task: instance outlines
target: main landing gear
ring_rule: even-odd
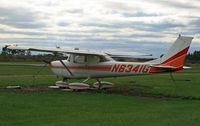
[[[102,81],[98,80],[100,79],[95,79],[98,81],[94,83],[90,86],[91,85],[87,84],[86,83],[90,78],[85,79],[84,81],[80,83],[81,82],[69,83],[67,82],[67,78],[63,78],[63,79],[62,81],[58,81],[56,82],[56,86],[60,87],[61,88],[67,88],[77,90],[92,89],[90,88],[97,89],[105,89],[114,87],[115,85],[110,82]]]

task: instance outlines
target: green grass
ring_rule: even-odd
[[[200,114],[200,100],[172,100],[160,99],[144,98],[129,96],[124,96],[112,94],[108,94],[104,91],[100,93],[72,92],[73,93],[61,92],[56,92],[51,91],[47,92],[23,93],[0,92],[0,126],[41,126],[85,126],[100,126],[104,125],[119,126],[125,125],[126,126],[171,126],[187,126],[189,125],[198,126],[200,122],[199,116]],[[102,80],[112,82],[119,86],[123,85],[127,86],[150,87],[148,88],[134,88],[130,90],[139,93],[168,96],[173,97],[183,97],[200,98],[200,77],[200,67],[194,67],[196,68],[189,69],[173,74],[179,88],[176,89],[174,84],[169,75],[169,74],[156,75],[136,76],[113,78],[107,78]],[[57,80],[61,80],[61,78],[57,78],[47,66],[35,79],[33,84],[32,74],[36,72],[39,67],[25,66],[12,66],[0,65],[0,88],[4,88],[9,85],[19,85],[28,87],[31,86],[42,86],[53,85]],[[92,80],[87,83],[92,84],[96,80]],[[73,80],[71,82],[79,82],[82,80]],[[130,83],[130,81],[135,81],[135,83]]]
[[[12,63],[17,64],[46,64],[44,62],[40,61],[25,61],[27,62],[23,61],[0,61],[0,63],[8,63],[9,64],[11,63],[14,64]]]
[[[19,66],[15,65],[17,66],[13,65],[14,66],[8,65],[0,65],[0,71],[1,69],[0,75],[31,75],[37,72],[41,67],[35,66]],[[40,75],[53,75],[53,74],[48,66],[46,67],[41,71]]]
[[[199,85],[200,80],[199,75],[200,77],[200,67],[195,67],[195,68],[184,70],[180,72],[174,73],[173,74],[174,77],[178,86],[177,90],[175,86],[175,85],[171,78],[169,74],[148,75],[144,76],[132,76],[126,77],[110,78],[106,78],[102,80],[112,82],[115,84],[121,86],[119,85],[128,86],[139,86],[144,87],[142,86],[151,87],[149,88],[139,88],[132,90],[135,91],[151,94],[158,94],[167,96],[182,97],[189,97],[200,98],[200,83]],[[45,67],[42,71],[37,77],[33,78],[32,74],[36,73],[40,67],[34,66],[14,66],[0,65],[0,87],[5,87],[9,85],[31,86],[43,86],[54,85],[55,81],[62,80],[62,78],[57,78],[51,71],[49,67]],[[72,82],[80,82],[83,80],[75,80],[73,79],[69,81]],[[97,80],[91,80],[87,83],[91,84],[95,82]],[[135,83],[130,83],[131,81],[135,81]]]
[[[58,80],[56,76],[52,73],[49,67],[45,67],[39,74],[39,75],[34,78],[33,77],[32,75],[36,73],[42,67],[32,66],[14,66],[4,65],[0,65],[0,71],[1,69],[0,76],[0,86],[1,88],[6,87],[9,85],[18,85],[28,87],[26,86],[31,86],[52,85]]]
[[[189,125],[198,126],[200,121],[199,117],[200,111],[199,107],[200,103],[199,101],[165,100],[159,100],[124,96],[116,95],[97,94],[81,93],[47,92],[49,93],[30,93],[26,94],[20,93],[1,93],[0,98],[0,120],[1,118],[0,125],[3,126],[24,126],[67,126],[65,125],[74,126],[100,126],[104,125],[115,126],[120,126],[124,125],[129,126],[135,125],[140,126],[169,126],[173,125],[178,126],[187,126]]]

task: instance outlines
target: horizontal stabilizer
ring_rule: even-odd
[[[164,65],[151,65],[153,66],[149,66],[155,68],[168,69],[176,69],[178,67]]]
[[[183,66],[184,69],[189,69],[193,67]]]

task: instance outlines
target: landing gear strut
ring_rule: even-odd
[[[100,90],[102,86],[102,84],[100,80],[99,79],[95,79],[98,81],[99,85],[98,89]]]
[[[67,81],[67,78],[63,78],[63,81]]]
[[[90,79],[90,77],[89,77],[85,79],[82,83],[84,83]]]

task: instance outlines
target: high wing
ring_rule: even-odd
[[[118,51],[106,51],[103,53],[105,53],[113,57],[117,57],[126,56],[152,56],[152,54],[143,53],[137,52],[132,52]]]
[[[78,48],[72,49],[74,48],[32,48],[26,47],[12,46],[8,46],[8,49],[17,50],[28,50],[33,51],[48,52],[66,53],[71,54],[79,54],[94,55],[98,55],[102,56],[106,55],[113,56],[153,56],[150,54],[148,54],[136,52],[128,52],[116,51],[118,52],[114,51],[104,51],[88,50],[79,50]]]
[[[55,53],[53,52],[61,53],[76,54],[81,54],[96,55],[103,55],[103,53],[99,53],[98,51],[98,53],[93,51],[86,50],[82,50],[69,48],[65,49],[59,48],[33,48],[25,47],[13,46],[9,46],[8,49],[17,50],[27,50],[34,51],[47,52],[51,52]]]

